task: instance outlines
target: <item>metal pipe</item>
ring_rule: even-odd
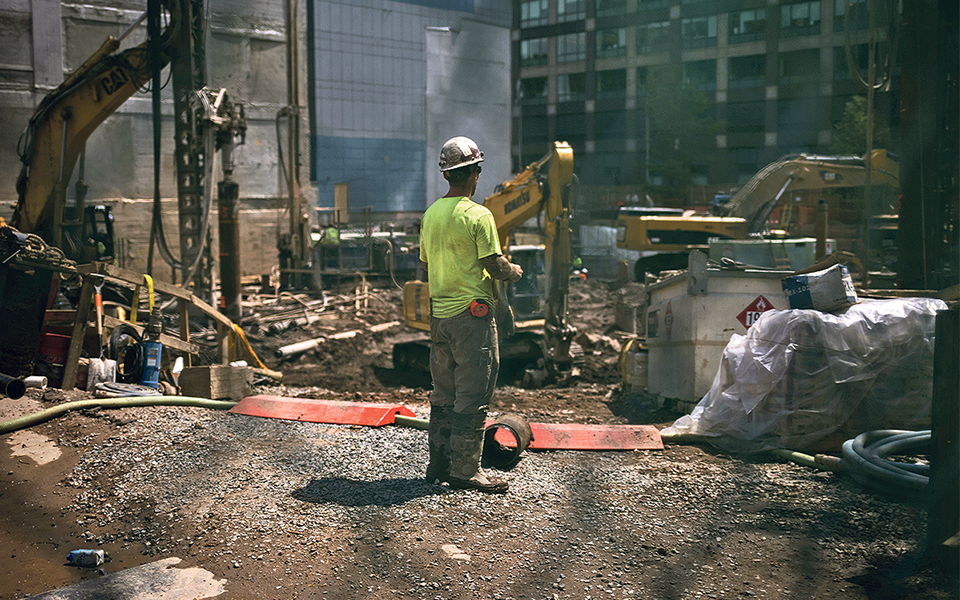
[[[17,399],[23,396],[26,390],[26,385],[22,379],[17,378],[4,374],[0,373],[0,384],[2,384],[2,390],[5,395],[12,399]]]
[[[507,414],[500,417],[484,431],[483,458],[492,465],[503,470],[513,466],[519,461],[521,453],[528,447],[533,438],[532,430],[528,422],[521,415]],[[504,444],[496,439],[497,433],[502,430],[509,434],[512,438],[512,444]]]
[[[148,13],[144,12],[141,16],[124,31],[117,39],[118,42],[121,41],[147,18]]]

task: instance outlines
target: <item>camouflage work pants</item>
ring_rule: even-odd
[[[492,313],[482,318],[475,317],[467,310],[457,316],[445,319],[431,318],[431,373],[433,380],[433,390],[430,396],[431,414],[428,438],[430,460],[426,477],[442,479],[448,475],[465,479],[472,477],[478,470],[482,453],[484,426],[488,406],[494,390],[499,369],[499,355],[497,329]]]

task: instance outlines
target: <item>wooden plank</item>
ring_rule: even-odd
[[[80,355],[85,337],[90,307],[92,302],[95,287],[92,277],[84,277],[82,285],[72,332],[70,346],[65,360],[63,380],[61,384],[61,390],[71,390],[75,388]]]
[[[176,337],[162,333],[160,337],[160,342],[163,346],[189,354],[199,354],[199,346],[191,342],[185,342]],[[142,338],[145,327],[131,323],[126,321],[122,321],[114,317],[108,315],[104,315],[104,330],[111,330],[121,324],[125,324],[134,328]]]
[[[184,299],[178,299],[178,305],[180,321],[180,339],[185,342],[190,342],[189,323],[188,304]],[[185,366],[188,367],[192,366],[192,352],[186,356],[185,362]]]

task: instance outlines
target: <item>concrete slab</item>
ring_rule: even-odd
[[[198,568],[173,568],[182,561],[177,557],[170,557],[162,560],[131,568],[96,579],[30,597],[28,600],[199,600],[217,597],[224,593],[225,580],[218,580],[208,571]]]

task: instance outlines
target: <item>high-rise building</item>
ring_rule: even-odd
[[[514,129],[514,162],[525,164],[539,156],[550,139],[567,140],[574,148],[581,183],[592,185],[652,186],[667,184],[678,172],[692,184],[736,185],[746,182],[758,169],[788,153],[829,153],[836,123],[842,119],[847,104],[854,96],[866,96],[867,69],[870,34],[868,6],[874,5],[875,84],[887,83],[874,93],[875,120],[896,138],[899,93],[895,28],[900,16],[881,10],[897,4],[852,0],[515,0],[513,29]],[[859,70],[857,79],[851,74],[850,63]]]
[[[438,171],[437,158],[443,141],[461,134],[475,139],[487,156],[477,198],[492,193],[495,185],[510,177],[510,39],[511,3],[507,0],[310,0],[309,22],[311,179],[316,182],[319,207],[334,207],[335,185],[347,190],[351,214],[367,209],[385,219],[394,214],[400,219],[417,217],[431,201],[448,191]]]

